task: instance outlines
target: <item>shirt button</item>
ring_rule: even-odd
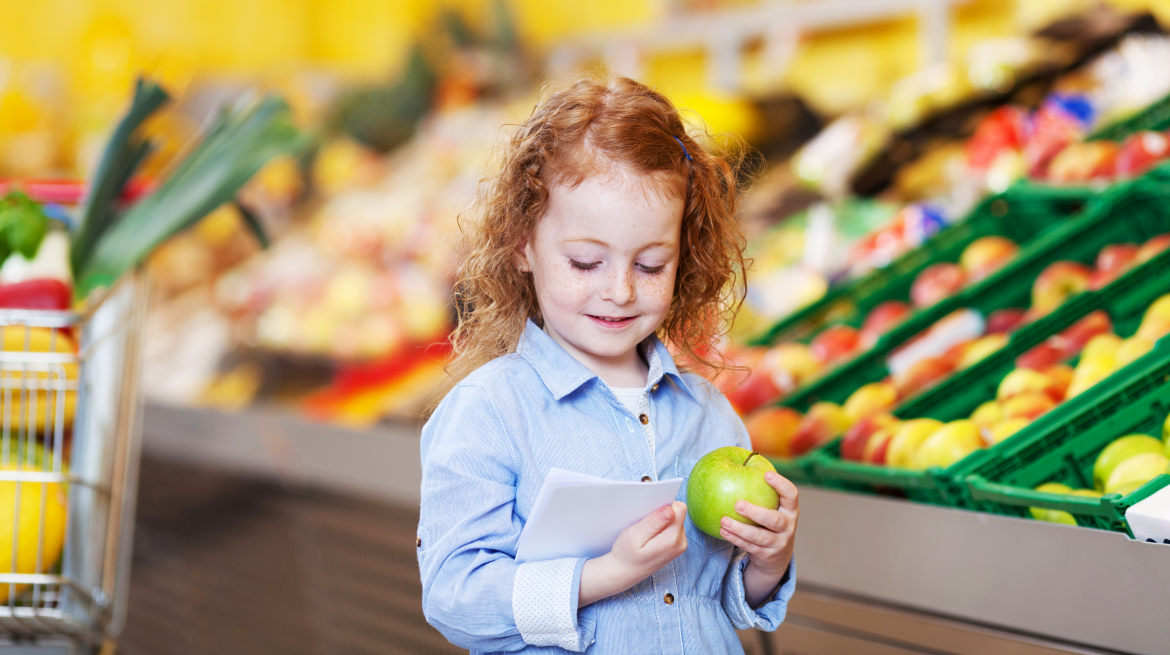
[[[652,393],[653,392],[655,392],[658,390],[659,386],[658,384],[654,384],[651,388]]]
[[[645,414],[641,414],[640,416],[639,414],[639,419],[642,424],[645,425],[649,423],[649,419],[647,415]]]
[[[670,593],[666,593],[664,597],[664,602],[668,605],[672,605],[674,602],[674,596]]]
[[[643,482],[649,482],[653,480],[650,476],[646,475],[641,478],[642,483]]]
[[[416,537],[416,548],[421,548],[422,541],[420,537]]]

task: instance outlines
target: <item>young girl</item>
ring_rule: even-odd
[[[679,370],[663,342],[700,361],[721,332],[737,297],[736,268],[742,264],[742,240],[735,218],[736,190],[730,167],[688,137],[676,109],[663,96],[628,78],[605,84],[587,79],[549,97],[518,130],[505,153],[503,168],[487,190],[474,224],[464,226],[469,248],[458,285],[461,319],[455,335],[454,385],[423,428],[421,515],[417,539],[425,615],[451,642],[474,652],[743,653],[734,628],[776,629],[796,584],[791,554],[799,507],[795,486],[774,473],[767,480],[781,494],[780,508],[763,508],[740,501],[736,510],[759,526],[723,519],[720,540],[702,532],[686,517],[685,481],[676,500],[622,532],[608,555],[517,564],[514,558],[519,537],[548,469],[556,467],[613,480],[644,481],[687,476],[696,461],[714,448],[749,445],[746,430],[725,399],[701,376]]]

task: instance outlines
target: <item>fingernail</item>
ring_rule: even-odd
[[[735,507],[736,511],[741,512],[745,510],[746,508],[746,503],[742,501],[736,503]]]
[[[721,536],[725,537],[729,536],[729,532],[726,530],[720,530],[720,532]]]
[[[765,474],[765,479],[768,481],[772,481],[775,479],[776,475],[775,473],[769,472]]]
[[[660,509],[658,514],[665,519],[669,519],[671,516],[672,509],[668,506]]]
[[[731,522],[731,518],[725,517],[721,520],[721,524],[726,527],[730,527]]]

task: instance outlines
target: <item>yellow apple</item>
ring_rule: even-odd
[[[919,447],[914,455],[911,468],[925,470],[933,467],[948,468],[973,452],[984,447],[984,442],[975,423],[969,420],[957,420],[946,424],[931,434]]]
[[[1170,463],[1170,459],[1160,453],[1144,453],[1130,457],[1117,465],[1107,479],[1104,489],[1105,493],[1128,493],[1143,485],[1159,475],[1166,472]]]
[[[1102,359],[1110,362],[1115,361],[1117,353],[1122,342],[1121,338],[1112,333],[1103,333],[1095,336],[1090,339],[1085,346],[1080,356],[1081,361],[1092,359]]]
[[[965,369],[980,361],[1003,347],[1010,339],[1009,335],[1000,333],[986,335],[970,343],[964,351],[958,363],[957,369]]]
[[[986,441],[991,445],[996,444],[1011,436],[1031,423],[1031,420],[1024,418],[1012,418],[1000,422],[991,427],[986,433]]]
[[[1075,519],[1066,512],[1037,507],[1029,507],[1029,511],[1033,518],[1037,520],[1061,523],[1068,523],[1068,521],[1062,517],[1054,516],[1057,514],[1063,514],[1073,521],[1070,524],[1075,525]],[[1068,486],[1061,483],[1049,482],[1035,487],[1035,491],[1056,494],[1071,494],[1073,490]]]
[[[942,427],[942,422],[928,418],[906,420],[902,423],[892,438],[888,448],[886,459],[887,465],[904,468],[909,466],[913,455],[919,446],[935,431]]]
[[[1001,405],[995,399],[982,404],[971,414],[969,418],[980,427],[990,427],[998,423],[1003,420],[1003,413]]]
[[[1142,434],[1132,434],[1118,438],[1106,446],[1098,455],[1093,468],[1093,476],[1094,486],[1098,489],[1102,489],[1114,470],[1120,463],[1133,456],[1145,453],[1162,453],[1163,445],[1158,439]]]
[[[1111,375],[1115,369],[1115,361],[1103,359],[1090,359],[1081,361],[1074,371],[1073,378],[1067,390],[1065,398],[1070,399],[1077,396]]]
[[[1152,341],[1156,341],[1163,336],[1170,334],[1170,294],[1166,294],[1157,299],[1147,308],[1136,334]]]
[[[1040,392],[1047,393],[1048,389],[1053,386],[1052,381],[1048,376],[1036,370],[1025,368],[1018,368],[1007,374],[1001,382],[997,390],[997,400],[1002,401],[1024,393],[1033,392]]]
[[[1123,341],[1116,354],[1116,364],[1117,368],[1123,367],[1136,360],[1147,353],[1153,348],[1154,344],[1153,340],[1137,335],[1135,335]]]
[[[854,423],[879,412],[892,408],[897,403],[897,392],[895,387],[891,382],[881,381],[864,385],[851,394],[844,404],[843,409],[850,422]]]

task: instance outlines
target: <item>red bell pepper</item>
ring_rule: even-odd
[[[72,291],[69,286],[57,279],[34,279],[10,284],[0,284],[0,308],[11,309],[58,310],[67,310],[71,308],[72,300]]]

